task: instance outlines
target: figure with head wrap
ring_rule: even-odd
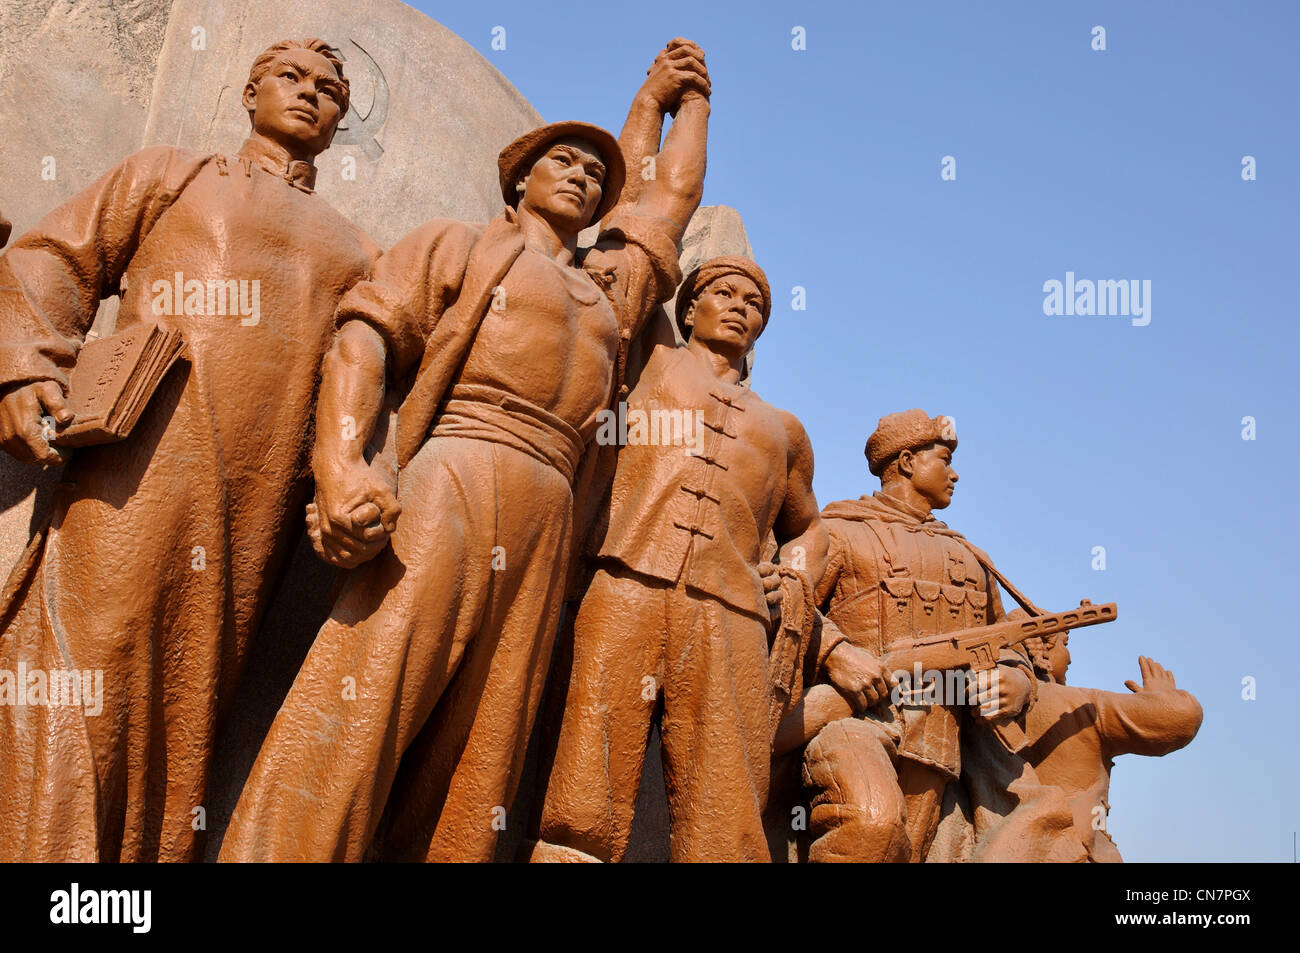
[[[677,246],[703,191],[710,87],[701,49],[676,39],[656,59],[629,113],[627,128],[654,139],[658,175],[610,217],[593,248],[579,252],[578,232],[606,217],[624,195],[625,165],[621,143],[599,127],[577,122],[553,123],[525,134],[502,149],[497,163],[505,211],[484,228],[442,220],[427,223],[395,245],[338,308],[339,336],[325,363],[318,410],[312,531],[319,554],[339,566],[354,567],[271,728],[237,806],[221,851],[222,860],[361,860],[367,853],[384,859],[491,861],[516,790],[550,662],[573,549],[575,510],[586,479],[600,417],[617,394],[626,348],[678,283]],[[396,491],[380,458],[367,457],[385,399],[400,397],[395,429]],[[663,117],[677,115],[665,137]]]
[[[125,333],[154,321],[182,334],[189,356],[162,381],[127,440],[73,450],[56,490],[50,523],[35,534],[4,590],[1,670],[20,666],[80,681],[82,704],[0,708],[0,859],[186,861],[201,854],[212,748],[307,499],[311,420],[320,365],[334,332],[333,315],[343,292],[370,273],[380,249],[314,191],[317,156],[328,148],[348,105],[349,89],[338,54],[323,39],[278,42],[255,59],[237,104],[249,113],[251,133],[236,153],[211,155],[164,145],[133,154],[13,242],[0,260],[0,446],[19,459],[57,466],[66,456],[48,441],[73,418],[66,400],[70,373],[102,298],[121,294],[116,329]]]
[[[1140,655],[1138,660],[1142,683],[1126,680],[1127,694],[1066,684],[1066,674],[1071,660],[1068,631],[1045,639],[1030,640],[1029,648],[1038,680],[1037,700],[1026,715],[1025,731],[1029,743],[1024,753],[1043,783],[1061,788],[1071,805],[1075,833],[1094,862],[1119,862],[1122,857],[1108,832],[1109,784],[1115,758],[1123,753],[1162,757],[1189,744],[1198,732],[1204,713],[1193,694],[1177,686],[1173,674],[1153,659]],[[1025,614],[1017,608],[1008,618]]]
[[[621,861],[626,852],[651,723],[659,723],[674,861],[762,861],[770,859],[762,819],[768,795],[773,701],[769,649],[783,597],[791,588],[809,593],[825,562],[827,542],[812,489],[813,453],[806,432],[794,416],[769,404],[741,382],[747,356],[771,316],[771,293],[764,271],[747,258],[727,256],[708,260],[688,276],[678,292],[676,314],[686,345],[656,344],[634,388],[598,438],[620,445],[607,521],[592,577],[576,615],[566,701],[531,860]],[[763,545],[771,532],[780,546],[775,562],[763,562]]]

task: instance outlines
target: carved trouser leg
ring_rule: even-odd
[[[392,789],[390,843],[419,857],[489,861],[518,782],[526,741],[540,700],[563,592],[572,521],[571,487],[560,472],[511,448],[479,440],[435,437],[402,472],[398,499],[403,509],[390,547],[351,574],[329,620],[321,630],[268,736],[239,801],[221,852],[222,860],[360,860],[369,846]],[[406,762],[401,785],[394,787],[400,758]]]
[[[1082,862],[1087,855],[1074,826],[1073,814],[1061,788],[1043,784],[1030,764],[1020,755],[1009,752],[989,729],[979,725],[968,725],[962,729],[962,781],[969,793],[973,819],[973,862]]]
[[[767,653],[767,625],[680,586],[669,595],[664,671],[663,758],[671,826],[670,856],[673,861],[771,861],[762,819],[770,782],[771,735],[769,722],[770,688]]]
[[[948,775],[928,765],[905,758],[900,758],[898,770],[898,781],[905,801],[907,818],[906,825],[911,848],[911,862],[918,863],[925,859],[939,824],[944,791],[949,781]]]
[[[618,568],[599,570],[586,594],[575,623],[574,658],[566,709],[542,811],[541,840],[533,859],[560,857],[565,847],[601,860],[618,861],[625,856],[658,686],[663,685],[664,705],[661,729],[672,836],[669,856],[675,861],[769,859],[761,817],[768,785],[766,631],[763,624],[716,602]]]
[[[585,594],[574,623],[573,662],[562,725],[544,799],[540,832],[543,850],[534,852],[534,860],[549,859],[544,845],[564,846],[605,862],[621,862],[627,849],[652,717],[657,706],[663,643],[664,587],[638,579],[622,586],[606,567],[597,571]]]
[[[803,779],[812,803],[808,830],[813,839],[809,853],[809,862],[875,862],[908,860],[912,853],[908,830],[907,804],[896,770],[898,735],[875,721],[847,718],[828,724],[809,744],[804,753]]]

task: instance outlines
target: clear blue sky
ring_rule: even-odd
[[[550,120],[584,118],[616,131],[653,55],[672,36],[687,36],[705,48],[714,86],[705,203],[736,206],[777,298],[772,320],[758,348],[754,389],[803,420],[817,452],[816,492],[822,504],[874,490],[861,450],[880,415],[916,406],[957,419],[959,488],[944,518],[993,555],[1000,568],[1045,608],[1071,608],[1083,597],[1120,604],[1120,621],[1072,637],[1072,683],[1123,691],[1141,653],[1155,657],[1202,701],[1205,723],[1191,746],[1164,759],[1120,758],[1112,776],[1110,830],[1127,860],[1291,860],[1300,775],[1297,731],[1300,532],[1296,501],[1297,309],[1298,6],[1294,3],[777,3],[629,2],[589,4],[417,2],[413,4],[474,45]],[[1077,278],[1150,280],[1151,324],[1135,328],[1126,317],[1044,316],[1044,281]],[[957,180],[940,181],[942,156],[956,157]],[[791,310],[793,286],[807,288],[807,311]],[[1258,180],[1241,180],[1244,155],[1256,157]],[[1091,50],[1093,26],[1105,26],[1107,51]],[[491,50],[491,29],[506,27],[506,51]],[[806,28],[807,50],[791,50],[792,27]],[[1105,546],[1106,571],[1091,569],[1093,546]],[[1256,418],[1257,440],[1242,440],[1243,416]],[[1256,700],[1242,700],[1242,678],[1256,679]]]

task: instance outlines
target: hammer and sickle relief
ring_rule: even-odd
[[[350,38],[349,43],[355,50],[350,58],[342,48],[336,48],[339,58],[344,62],[351,87],[351,96],[347,114],[340,122],[333,141],[334,145],[358,145],[369,160],[376,161],[385,151],[376,138],[382,129],[388,114],[390,93],[387,81],[378,64],[360,44]],[[358,71],[357,66],[364,66],[364,70]]]

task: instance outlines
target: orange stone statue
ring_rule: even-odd
[[[339,58],[323,40],[277,43],[255,60],[242,95],[253,131],[236,154],[207,155],[171,147],[150,147],[129,157],[13,243],[0,261],[0,446],[18,459],[65,466],[48,523],[35,534],[0,596],[0,669],[38,673],[49,682],[102,684],[102,697],[88,705],[0,705],[0,858],[7,860],[191,860],[201,851],[212,746],[305,503],[313,407],[320,363],[333,335],[333,316],[343,292],[369,274],[380,250],[313,191],[316,157],[329,146],[350,95]],[[57,432],[73,418],[66,399],[70,372],[101,299],[120,294],[119,331],[155,321],[181,333],[189,356],[164,379],[126,440],[60,451]]]
[[[679,39],[658,56],[629,113],[629,127],[661,129],[666,113],[676,117],[658,153],[656,178],[606,222],[594,247],[580,255],[577,234],[612,211],[622,195],[625,162],[617,139],[598,127],[572,121],[543,126],[506,146],[498,160],[505,212],[483,228],[450,221],[431,221],[399,242],[339,305],[337,340],[325,362],[317,419],[315,524],[320,554],[353,570],[273,724],[238,803],[221,852],[222,860],[358,860],[369,855],[398,859],[490,860],[517,788],[527,740],[542,694],[574,546],[574,525],[602,412],[612,406],[628,344],[678,283],[677,246],[702,194],[710,88],[701,50]],[[365,457],[386,395],[398,392],[395,489],[386,467]]]

